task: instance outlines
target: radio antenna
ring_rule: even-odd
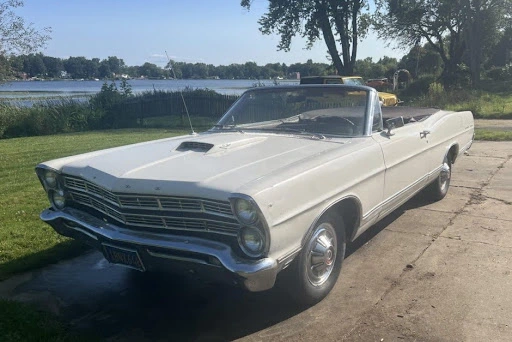
[[[191,130],[191,134],[194,135],[198,134],[194,131],[191,120],[187,105],[183,95],[183,91],[180,89],[179,88],[179,92],[181,96],[181,97],[187,116]],[[170,59],[168,54],[166,50],[165,49],[165,53],[167,57],[168,61],[168,66],[171,71],[172,71],[174,79],[177,79],[172,62],[172,60]]]

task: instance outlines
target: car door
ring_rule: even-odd
[[[396,208],[403,203],[427,184],[430,165],[428,152],[429,144],[424,132],[423,122],[414,122],[391,130],[391,136],[386,130],[382,132],[374,132],[372,137],[380,144],[384,158],[386,170],[385,175],[384,193],[380,216],[384,216]]]

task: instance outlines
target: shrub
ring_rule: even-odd
[[[82,131],[97,128],[101,112],[94,111],[90,106],[88,101],[81,101],[63,98],[55,100],[48,100],[44,102],[35,104],[31,107],[25,107],[5,104],[0,107],[0,138],[7,138],[27,136],[44,135],[67,132]]]
[[[436,77],[433,75],[425,75],[410,83],[408,87],[400,92],[400,97],[405,98],[420,97],[425,95],[428,93],[429,87],[435,81]]]
[[[512,77],[512,63],[502,67],[493,67],[489,70],[488,70],[486,74],[488,78],[489,78],[496,81],[503,81],[510,80]]]
[[[444,102],[444,98],[445,92],[444,87],[441,83],[435,82],[434,82],[429,85],[428,94],[427,93],[428,98],[428,101],[433,104],[437,103]]]
[[[4,104],[0,104],[0,138],[3,138],[4,136],[5,131],[9,129],[12,126],[13,122],[17,120],[18,114],[15,107],[12,107]]]

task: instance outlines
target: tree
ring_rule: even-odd
[[[59,58],[52,57],[46,56],[42,56],[42,59],[46,68],[47,75],[50,77],[55,78],[60,78],[62,73],[63,70],[64,72],[64,66],[62,60]]]
[[[493,50],[488,63],[491,66],[496,66],[503,67],[508,63],[512,61],[512,27],[510,27],[505,29],[498,42]]]
[[[464,19],[464,29],[467,46],[468,63],[470,67],[472,81],[473,85],[479,85],[481,68],[484,59],[491,56],[493,48],[498,42],[499,36],[499,32],[504,30],[510,23],[510,14],[512,11],[512,0],[462,0],[462,8]]]
[[[163,74],[163,70],[156,65],[152,63],[147,62],[143,64],[143,65],[139,67],[139,70],[140,74],[148,78],[162,78]]]
[[[51,29],[47,27],[39,31],[34,27],[32,23],[26,23],[23,18],[15,14],[14,9],[24,6],[23,0],[8,0],[0,2],[0,52],[3,54],[11,53],[18,54],[33,52],[43,47],[50,38],[49,35]]]
[[[462,58],[465,48],[462,30],[463,26],[463,16],[455,1],[449,0],[384,0],[379,2],[379,9],[376,13],[375,20],[376,30],[380,38],[397,41],[402,44],[411,48],[419,43],[424,39],[434,48],[443,60],[444,66],[442,75],[445,85],[449,85],[457,71],[458,65],[462,62]]]
[[[125,63],[123,59],[119,59],[118,57],[114,56],[109,56],[106,62],[109,66],[109,71],[117,75],[121,74],[125,67]]]
[[[107,78],[111,78],[112,76],[112,72],[110,68],[110,65],[107,60],[102,60],[98,68],[99,77],[104,79]]]
[[[326,75],[327,73],[328,65],[326,64],[318,63],[314,63],[311,59],[307,59],[306,63],[299,63],[291,64],[288,69],[292,72],[299,72],[301,76],[313,76],[320,75],[318,76]]]
[[[419,45],[419,44],[410,49],[410,51],[402,57],[398,67],[401,69],[406,69],[411,72],[413,78],[417,78],[422,75],[430,74],[429,75],[439,76],[442,70],[442,61],[439,54],[428,43],[423,46]]]
[[[98,76],[99,74],[100,61],[98,58],[94,58],[91,60],[86,60],[84,63],[84,73],[86,76],[86,78],[93,78]]]
[[[289,52],[292,38],[297,35],[307,38],[308,43],[307,48],[311,48],[314,42],[323,38],[327,47],[331,60],[339,74],[352,76],[357,55],[358,41],[366,35],[369,25],[369,15],[362,12],[367,8],[367,0],[269,0],[268,12],[263,15],[258,22],[261,26],[260,31],[264,34],[278,33],[281,38],[277,48]],[[241,6],[249,10],[251,6],[251,0],[241,0]],[[337,49],[340,44],[341,52]]]
[[[244,74],[245,74],[247,78],[254,79],[258,79],[260,78],[260,74],[258,65],[254,62],[252,61],[250,62],[246,62],[243,67],[244,69]]]
[[[48,27],[41,30],[37,30],[32,23],[26,23],[23,18],[15,14],[14,10],[23,6],[23,1],[19,0],[9,0],[5,1],[0,1],[0,56],[1,63],[0,67],[1,71],[1,79],[12,73],[8,60],[7,55],[13,56],[17,54],[32,53],[43,47],[50,38],[48,34],[52,31]],[[18,60],[18,65],[23,65],[24,60]]]
[[[445,86],[450,86],[457,82],[462,70],[461,66],[465,55],[469,51],[469,63],[471,67],[473,82],[478,83],[483,50],[490,50],[492,39],[509,15],[511,0],[462,0],[458,1],[448,0],[378,0],[376,13],[374,17],[374,24],[380,38],[396,41],[406,46],[412,47],[426,41],[440,56],[444,64],[441,79]]]
[[[64,66],[67,73],[70,74],[73,79],[84,79],[89,77],[87,68],[88,60],[84,57],[71,57],[64,61]]]
[[[27,73],[29,75],[33,77],[40,76],[44,76],[47,72],[47,70],[45,64],[43,60],[43,55],[41,54],[29,54],[24,60],[23,67],[23,71]]]

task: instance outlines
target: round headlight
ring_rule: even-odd
[[[63,191],[58,190],[60,191],[52,191],[51,196],[53,205],[58,209],[62,209],[64,208],[66,204],[66,199]]]
[[[237,199],[235,203],[235,211],[237,216],[242,223],[248,225],[252,224],[256,222],[258,218],[258,214],[256,209],[253,204],[249,201],[244,199]]]
[[[243,227],[239,234],[239,242],[240,246],[244,253],[252,257],[256,257],[260,256],[263,251],[265,247],[265,238],[263,234],[260,229],[253,227]]]
[[[51,188],[55,188],[57,184],[57,176],[56,172],[50,170],[46,170],[44,173],[44,181],[47,186]]]

